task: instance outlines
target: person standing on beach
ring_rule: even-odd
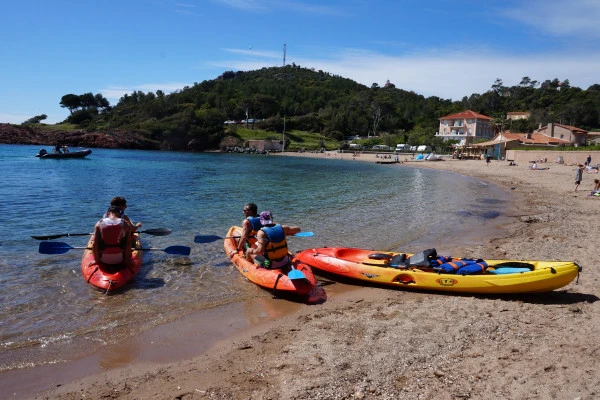
[[[592,165],[591,164],[591,155],[587,155],[589,156],[587,157],[585,165],[588,166]]]
[[[257,212],[257,205],[253,203],[246,203],[243,209],[243,212],[245,217],[242,223],[242,228],[243,230],[237,246],[237,251],[247,249],[250,245],[248,238],[256,236],[257,233],[262,227],[259,216]]]
[[[576,193],[578,191],[578,187],[582,181],[583,171],[585,167],[581,164],[579,164],[577,170],[576,170],[575,189]]]

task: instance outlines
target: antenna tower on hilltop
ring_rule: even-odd
[[[283,48],[283,65],[285,68],[286,62],[286,43],[284,43]]]

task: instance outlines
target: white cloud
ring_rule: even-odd
[[[600,2],[596,0],[573,0],[569,1],[559,0],[532,0],[528,1],[519,2],[515,8],[510,8],[498,11],[500,14],[545,32],[554,36],[593,36],[600,39]]]
[[[246,0],[213,0],[214,2],[219,3],[228,7],[242,10],[247,11],[263,11],[267,9],[262,1]]]
[[[300,13],[318,15],[332,15],[337,16],[348,15],[343,9],[320,4],[310,4],[305,2],[301,2],[274,0],[212,0],[215,2],[231,8],[247,11],[256,12],[262,12],[269,11],[276,8],[279,9],[289,10]]]
[[[258,51],[250,47],[249,49],[242,49],[224,48],[223,50],[228,53],[245,55],[250,57],[259,58],[277,59],[282,57],[282,53],[278,52],[270,51]]]
[[[496,79],[500,78],[506,86],[517,85],[525,75],[539,82],[556,78],[560,80],[569,79],[570,85],[587,89],[591,84],[598,83],[597,66],[600,62],[600,55],[589,55],[585,58],[574,56],[549,54],[529,57],[511,56],[463,57],[458,58],[413,56],[409,57],[390,57],[378,55],[367,57],[349,57],[334,61],[313,60],[303,60],[299,62],[302,66],[310,65],[318,69],[343,76],[369,86],[373,83],[384,84],[388,79],[399,89],[410,90],[425,96],[436,96],[446,99],[459,100],[474,93],[482,94],[489,90]]]
[[[465,53],[458,57],[447,57],[445,51],[429,52],[425,54],[411,54],[404,56],[389,56],[358,49],[343,49],[334,54],[330,52],[328,58],[300,58],[288,59],[288,65],[293,62],[304,67],[320,70],[347,78],[370,87],[373,82],[382,86],[388,79],[399,89],[411,91],[428,97],[435,96],[446,99],[458,100],[475,93],[482,94],[489,90],[497,78],[501,79],[506,86],[518,85],[524,76],[539,82],[555,79],[563,80],[568,79],[571,85],[586,89],[593,84],[600,83],[597,67],[600,63],[600,54],[551,54],[538,54],[527,56],[496,54],[489,52],[475,56]],[[273,61],[282,56],[269,53],[264,57],[248,60],[233,60],[216,62],[211,65],[227,69],[249,71],[282,64]],[[239,51],[241,55],[246,51]]]
[[[28,119],[33,117],[33,115],[29,116],[29,115],[5,113],[0,113],[0,123],[20,124]]]

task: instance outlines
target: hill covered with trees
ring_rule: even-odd
[[[442,116],[469,109],[493,117],[498,126],[518,132],[531,132],[541,124],[553,122],[576,126],[588,130],[598,130],[600,126],[600,85],[596,84],[586,89],[571,87],[568,81],[548,80],[540,83],[525,76],[518,85],[506,88],[500,78],[492,83],[490,90],[482,94],[473,94],[458,101],[424,96],[397,88],[389,82],[382,87],[375,83],[368,87],[342,77],[293,65],[243,72],[226,72],[214,80],[203,81],[170,94],[161,91],[145,93],[138,91],[123,96],[116,105],[110,106],[102,95],[89,93],[80,95],[66,94],[61,100],[60,105],[69,109],[71,114],[65,121],[86,132],[125,132],[138,135],[148,143],[156,143],[159,148],[178,150],[205,150],[218,148],[225,138],[236,138],[236,124],[224,124],[225,121],[253,121],[246,126],[264,131],[282,133],[285,121],[287,131],[304,131],[321,135],[331,140],[341,141],[348,136],[380,136],[390,142],[437,145],[435,135]],[[530,111],[531,119],[522,121],[508,121],[505,117],[510,111]],[[38,124],[45,116],[38,116],[24,123]]]

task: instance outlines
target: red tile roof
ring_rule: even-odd
[[[532,133],[528,139],[527,136],[529,134],[523,133],[515,133],[506,131],[502,133],[502,137],[507,141],[516,140],[524,144],[537,144],[550,145],[569,144],[570,142],[566,140],[557,138],[550,137],[539,133]]]
[[[492,118],[482,114],[474,112],[475,111],[470,110],[466,110],[461,112],[449,115],[439,118],[440,120],[451,119],[477,119],[492,120]]]
[[[587,133],[587,131],[583,130],[583,129],[572,126],[561,124],[555,123],[554,126],[558,126],[568,130],[575,134]],[[536,130],[536,132],[544,131],[548,129],[548,126],[546,126]]]

